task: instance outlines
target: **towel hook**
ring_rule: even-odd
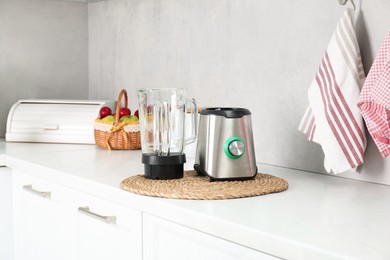
[[[348,0],[339,0],[339,2],[341,5],[345,5],[348,1]],[[349,0],[350,1],[352,5],[354,10],[356,10],[356,8],[355,4],[353,0]]]

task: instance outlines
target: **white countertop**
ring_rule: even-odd
[[[17,169],[33,169],[36,175],[50,180],[145,212],[225,239],[266,253],[288,259],[390,259],[390,248],[388,243],[390,236],[390,187],[382,185],[265,165],[258,165],[259,171],[286,179],[289,183],[289,189],[284,192],[249,198],[213,201],[178,200],[147,197],[130,193],[119,188],[120,181],[131,175],[141,174],[143,170],[140,151],[105,151],[90,145],[40,144],[6,143],[0,140],[0,152],[7,166]],[[191,169],[191,164],[185,166]]]

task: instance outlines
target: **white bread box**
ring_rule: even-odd
[[[11,107],[7,121],[6,136],[6,141],[11,142],[36,142],[59,143],[68,143],[91,144],[95,144],[94,135],[94,121],[98,116],[100,108],[104,106],[110,107],[115,114],[116,101],[107,100],[103,101],[79,100],[42,100],[20,100]]]

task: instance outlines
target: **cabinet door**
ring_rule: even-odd
[[[13,176],[14,221],[15,237],[15,259],[20,260],[29,260],[33,259],[48,260],[75,259],[74,228],[77,212],[72,210],[72,206],[66,204],[66,200],[75,201],[72,197],[73,193],[60,186],[54,184],[22,173],[14,171]]]
[[[278,258],[259,252],[213,236],[208,234],[167,221],[145,214],[143,216],[143,252],[144,260],[173,260],[175,259],[198,260],[274,260]]]
[[[11,170],[8,168],[0,166],[0,232],[0,259],[8,260],[13,259],[13,231],[12,208],[12,181]]]
[[[82,194],[79,202],[77,226],[79,253],[79,259],[86,259],[103,260],[112,259],[119,260],[142,259],[142,217],[141,212],[127,208],[99,198]]]

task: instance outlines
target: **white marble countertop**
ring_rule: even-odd
[[[35,175],[142,211],[222,238],[275,256],[288,259],[390,259],[390,248],[388,244],[390,236],[390,187],[382,185],[265,165],[258,165],[259,171],[286,179],[289,183],[289,189],[284,192],[249,198],[213,201],[178,200],[147,197],[130,193],[119,188],[119,182],[129,176],[143,173],[140,151],[105,151],[90,145],[41,144],[7,143],[0,139],[0,151],[7,166],[17,169],[34,170]],[[185,168],[191,168],[190,164]]]

